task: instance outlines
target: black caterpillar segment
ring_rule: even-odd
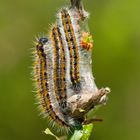
[[[71,20],[72,20],[70,16],[70,15],[66,9],[64,9],[61,11],[62,21],[62,22],[66,38],[67,43],[69,48],[70,60],[70,72],[71,80],[73,88],[75,91],[79,91],[81,89],[80,78],[80,73],[79,58],[80,60],[79,53],[79,47],[77,42],[76,37],[73,26],[76,26],[74,25],[73,25]]]
[[[54,78],[55,92],[57,100],[61,108],[64,109],[67,107],[67,101],[66,103],[67,98],[66,89],[66,83],[65,78],[66,80],[65,61],[65,52],[61,36],[59,29],[57,26],[54,26],[52,29],[51,38],[53,43],[54,57]]]
[[[64,117],[63,119],[58,116],[57,113],[61,111],[59,111],[56,113],[53,108],[52,103],[50,96],[50,90],[48,76],[49,72],[48,69],[48,65],[49,61],[46,54],[45,55],[44,49],[44,45],[48,40],[45,38],[41,38],[41,40],[40,38],[36,47],[37,56],[36,61],[37,65],[36,66],[36,72],[35,72],[37,76],[37,80],[38,94],[40,101],[41,108],[43,109],[45,113],[47,113],[48,118],[52,120],[57,123],[57,124],[62,126],[65,127],[69,127],[69,125],[64,121]]]

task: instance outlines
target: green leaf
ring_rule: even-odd
[[[81,139],[83,135],[82,130],[75,130],[73,135],[72,136],[69,140],[80,140]]]
[[[89,124],[87,125],[83,125],[83,130],[75,130],[74,133],[70,139],[71,140],[88,140],[92,132],[93,126],[93,124]]]
[[[93,124],[87,124],[89,125],[84,125],[83,128],[83,135],[81,139],[79,140],[88,140],[92,132],[93,126]]]

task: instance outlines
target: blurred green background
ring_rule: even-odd
[[[96,116],[105,120],[101,123],[95,123],[93,134],[95,140],[140,140],[140,61],[140,0],[134,0],[133,1],[127,0],[84,0],[85,7],[91,14],[89,21],[89,26],[92,34],[94,35],[95,45],[93,52],[93,69],[98,87],[109,86],[112,90],[107,105],[98,110]],[[52,139],[41,132],[46,128],[46,121],[38,116],[39,113],[35,104],[34,93],[32,93],[32,83],[30,74],[32,65],[31,50],[34,38],[39,34],[49,31],[50,26],[55,20],[55,14],[60,7],[66,4],[66,0],[21,0],[23,1],[15,0],[0,0],[0,140],[48,140]],[[92,136],[90,140],[94,140]]]

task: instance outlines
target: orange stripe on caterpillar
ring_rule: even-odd
[[[67,96],[66,93],[66,89],[65,72],[65,58],[64,47],[62,43],[61,35],[57,26],[54,26],[51,33],[51,38],[53,42],[54,58],[54,78],[55,92],[57,100],[62,109],[66,108],[67,104],[66,100]]]
[[[73,26],[76,26],[72,24],[71,18],[69,14],[67,12],[67,18],[69,25],[71,36],[72,40],[71,41],[73,45],[74,57],[74,68],[75,72],[74,70],[75,78],[74,80],[75,86],[77,85],[80,86],[80,78],[79,63],[79,51],[77,41],[75,35],[75,34]]]
[[[36,68],[36,73],[38,76],[36,77],[38,77],[37,81],[38,87],[41,87],[37,90],[39,90],[39,93],[40,103],[45,113],[47,113],[49,118],[54,121],[57,125],[60,125],[64,127],[69,127],[69,126],[65,121],[61,120],[54,110],[53,111],[53,107],[50,99],[49,91],[48,78],[47,67],[47,63],[48,61],[43,47],[44,45],[47,41],[47,39],[43,38],[41,38],[41,40],[40,38],[36,47],[37,54],[38,58],[37,56],[37,62],[35,63],[39,63],[38,62],[40,63],[35,66]]]
[[[41,99],[41,103],[43,108],[46,112],[46,109],[49,113],[50,110],[47,106],[47,101],[45,101],[50,99],[46,98],[46,97],[48,94],[46,88],[48,88],[48,84],[45,88],[44,86],[43,77],[46,72],[45,66],[46,62],[43,61],[45,61],[43,55],[42,57],[43,49],[43,44],[40,42],[39,41],[36,47],[38,57],[37,58],[37,62],[35,62],[39,64],[36,65],[36,70],[37,78],[38,76],[37,82],[39,89],[39,95]]]
[[[70,64],[71,69],[70,71],[71,79],[73,86],[75,90],[80,89],[80,79],[79,64],[79,54],[78,47],[74,31],[70,16],[67,10],[65,9],[64,8],[61,12],[62,16],[62,22],[64,27],[64,31],[66,35],[66,39],[68,44],[70,56],[70,61],[71,59]]]
[[[66,83],[65,78],[66,80],[66,74],[65,76],[66,71],[64,70],[66,70],[65,65],[66,61],[65,63],[65,52],[62,40],[60,31],[58,27],[56,27],[56,33],[58,37],[58,41],[60,44],[61,59],[61,65],[60,63],[61,69],[61,74],[62,88],[63,90],[62,97],[66,99],[67,95],[66,94]]]
[[[67,31],[67,22],[65,18],[65,14],[64,11],[65,13],[64,9],[62,12],[61,10],[62,22],[63,26],[66,38],[66,43],[67,41],[69,51],[70,59],[70,73],[71,81],[73,81],[74,77],[74,62],[73,49],[72,49],[70,40],[69,35]]]

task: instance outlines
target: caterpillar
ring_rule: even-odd
[[[91,58],[92,54],[93,42],[92,35],[86,30],[82,27],[86,22],[89,17],[89,13],[85,11],[83,6],[80,0],[71,0],[71,6],[68,8],[63,8],[59,10],[57,15],[56,22],[52,26],[48,34],[48,35],[42,37],[37,39],[35,50],[34,71],[33,75],[35,80],[39,105],[42,113],[47,119],[50,123],[50,125],[60,129],[56,129],[68,133],[74,128],[80,127],[86,121],[85,116],[89,111],[97,105],[106,103],[106,95],[110,90],[107,88],[98,89],[94,81],[94,78],[92,74],[92,60]]]

